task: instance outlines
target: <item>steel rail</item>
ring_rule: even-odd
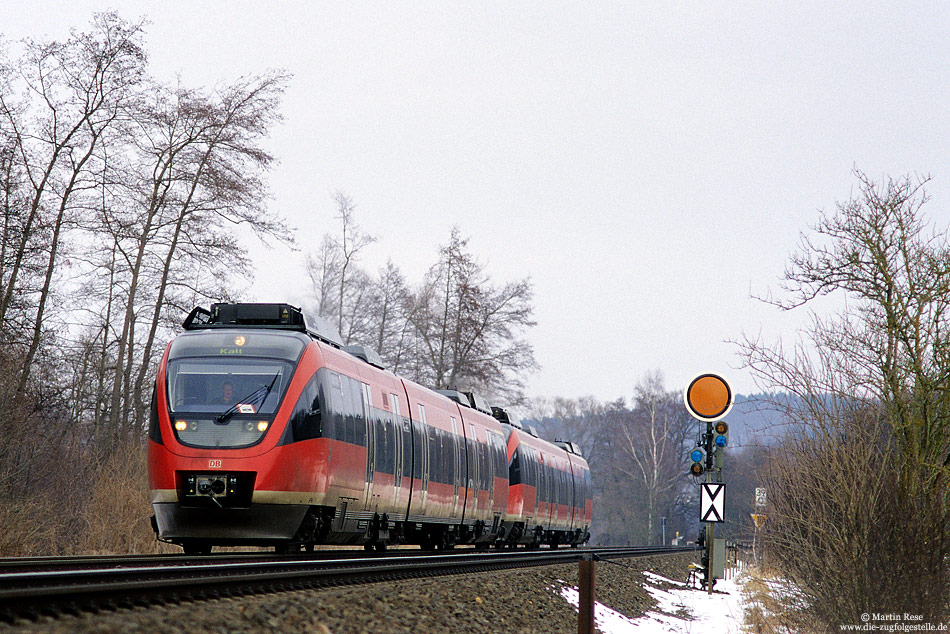
[[[693,547],[627,547],[553,550],[549,549],[491,552],[479,551],[417,554],[395,557],[362,556],[350,559],[272,558],[262,561],[215,561],[211,558],[193,559],[180,565],[100,567],[54,570],[40,569],[0,573],[0,619],[9,622],[21,617],[34,618],[44,614],[76,613],[80,611],[141,605],[348,584],[570,563],[586,559],[609,559],[693,551]]]
[[[174,566],[202,562],[216,563],[269,560],[286,560],[290,558],[306,558],[312,561],[318,558],[327,560],[348,559],[368,556],[363,549],[351,549],[325,550],[287,554],[277,554],[273,551],[223,552],[207,555],[193,556],[176,553],[141,555],[134,554],[120,555],[54,556],[0,558],[0,574],[22,571],[59,570],[67,570],[98,567],[115,568],[123,567]],[[419,554],[420,550],[396,549],[376,554],[380,557],[400,556],[412,553]]]

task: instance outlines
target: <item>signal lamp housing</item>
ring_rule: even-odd
[[[724,448],[728,443],[728,437],[729,425],[724,421],[719,421],[714,424],[713,428],[716,435],[714,438],[715,445],[720,448]]]
[[[694,476],[702,475],[705,471],[703,463],[705,459],[705,454],[701,449],[697,448],[690,452],[690,458],[692,462],[690,466],[690,474]]]

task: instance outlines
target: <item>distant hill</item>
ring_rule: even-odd
[[[771,446],[777,444],[784,431],[784,417],[769,403],[775,400],[775,395],[769,394],[756,394],[754,395],[736,395],[732,409],[725,419],[729,425],[729,437],[730,445],[734,447],[761,445]]]

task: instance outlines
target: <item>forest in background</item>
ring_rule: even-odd
[[[5,43],[0,50],[0,416],[0,552],[7,554],[52,554],[98,550],[131,551],[155,547],[138,525],[146,522],[143,431],[158,358],[186,312],[197,303],[230,299],[250,272],[245,237],[293,242],[291,230],[267,208],[267,172],[274,160],[262,146],[269,129],[279,121],[280,97],[290,77],[279,71],[244,77],[212,89],[160,83],[149,74],[143,23],[130,23],[114,13],[95,14],[87,30],[73,30],[67,39]]]

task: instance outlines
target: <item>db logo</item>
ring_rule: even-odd
[[[222,460],[218,459],[211,459],[213,460],[209,460],[209,468],[221,468],[222,466]]]

